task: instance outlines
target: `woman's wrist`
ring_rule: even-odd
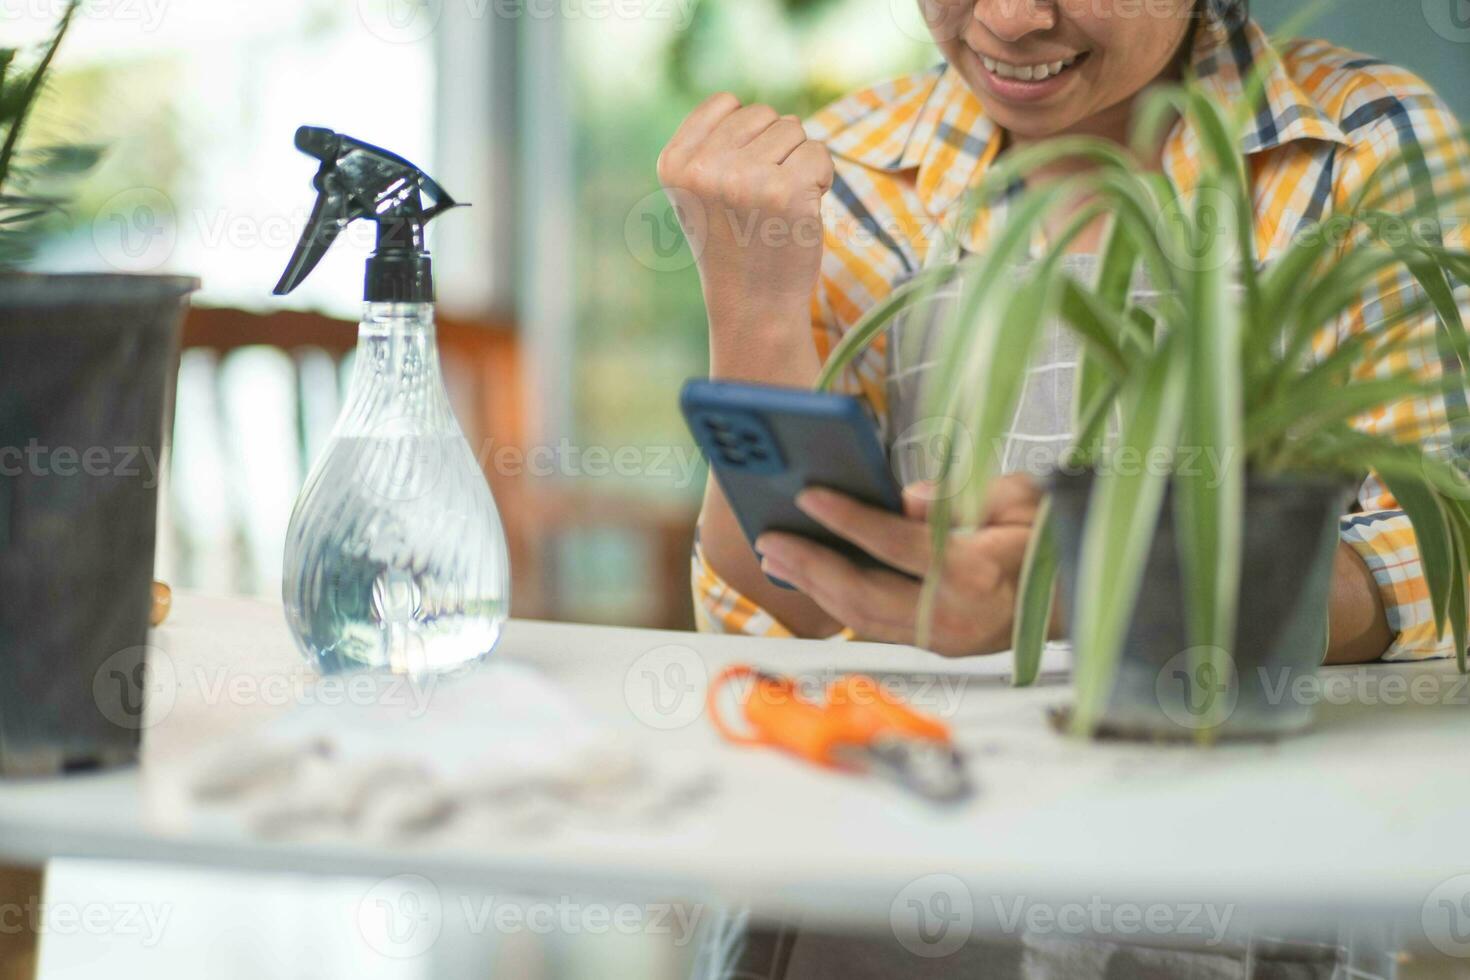
[[[806,386],[815,381],[820,365],[812,338],[809,315],[806,309],[749,306],[735,311],[710,312],[710,376],[716,379]]]

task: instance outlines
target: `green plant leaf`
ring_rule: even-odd
[[[48,209],[37,209],[39,210],[19,211],[0,215],[0,226],[21,224],[35,220],[53,212]]]
[[[1176,264],[1169,256],[1184,246],[1182,239],[1169,233],[1174,231],[1172,223],[1164,219],[1167,204],[1175,197],[1172,187],[1163,176],[1147,174],[1136,175],[1108,172],[1097,178],[1097,190],[1115,209],[1115,218],[1127,225],[1133,245],[1138,249],[1138,258],[1148,271],[1153,288],[1161,294],[1160,302],[1166,304],[1183,286]]]
[[[1449,519],[1447,523],[1453,550],[1452,572],[1447,605],[1447,614],[1455,644],[1459,671],[1463,674],[1467,671],[1467,632],[1470,628],[1467,618],[1467,571],[1470,567],[1470,521],[1461,508],[1453,507],[1448,510]]]
[[[1095,287],[1098,298],[1106,308],[1116,313],[1121,313],[1127,305],[1133,283],[1135,270],[1140,257],[1140,248],[1134,239],[1129,224],[1114,217],[1109,230],[1099,267],[1097,280]]]
[[[8,179],[13,159],[24,124],[36,101],[51,64],[70,27],[73,18],[80,5],[80,0],[68,0],[51,41],[46,47],[39,63],[26,79],[20,90],[18,101],[0,110],[0,118],[9,124],[4,140],[0,145],[0,188],[4,188]]]
[[[1413,333],[1399,338],[1391,338],[1391,334],[1400,327],[1429,314],[1431,305],[1427,295],[1416,299],[1382,320],[1372,324],[1342,341],[1333,351],[1292,378],[1292,384],[1312,383],[1319,378],[1330,378],[1339,383],[1348,382],[1353,371],[1378,364],[1395,354],[1415,352],[1437,346],[1437,337]]]
[[[1451,249],[1438,246],[1425,246],[1424,251],[1452,273],[1462,284],[1470,285],[1470,251]]]
[[[1361,381],[1342,387],[1328,380],[1298,386],[1286,397],[1250,411],[1245,422],[1249,448],[1258,447],[1292,433],[1300,440],[1329,425],[1345,421],[1404,399],[1441,396],[1451,383],[1442,378],[1423,378],[1408,371],[1391,377]]]
[[[1320,430],[1315,438],[1299,446],[1301,462],[1310,470],[1318,472],[1339,472],[1361,478],[1370,470],[1382,474],[1397,474],[1409,480],[1424,480],[1443,498],[1462,496],[1470,500],[1470,482],[1450,463],[1419,444],[1399,442],[1386,435],[1359,431],[1343,421]]]
[[[1092,733],[1105,708],[1155,532],[1168,475],[1151,466],[1106,468],[1097,475],[1091,494],[1079,562],[1076,606],[1072,632],[1078,646],[1075,679],[1078,700],[1073,718],[1075,732]],[[1182,344],[1170,333],[1137,382],[1141,389],[1120,437],[1120,450],[1144,454],[1155,447],[1175,447],[1180,428],[1186,375],[1181,362]]]
[[[100,160],[105,148],[95,145],[62,145],[28,149],[17,153],[16,163],[49,176],[59,176],[76,175],[89,172]]]
[[[994,324],[954,322],[949,328],[968,331],[976,341],[966,346],[965,359],[968,367],[964,375],[974,384],[973,397],[951,402],[954,412],[944,417],[958,420],[969,429],[967,435],[973,442],[975,463],[963,486],[946,485],[946,495],[957,502],[962,526],[970,526],[979,519],[991,480],[998,469],[996,456],[990,450],[1002,440],[1011,423],[1044,322],[1054,304],[1055,278],[1035,275],[1017,286]]]
[[[1270,415],[1280,419],[1303,415],[1309,412],[1317,392],[1337,390],[1354,383],[1353,373],[1367,373],[1397,354],[1427,354],[1438,347],[1439,339],[1431,333],[1428,337],[1421,331],[1411,331],[1400,337],[1392,336],[1398,328],[1419,318],[1429,311],[1428,297],[1420,297],[1387,317],[1354,333],[1319,361],[1296,373],[1283,372],[1283,382],[1266,386],[1246,396],[1252,413],[1247,425],[1248,444],[1256,458],[1268,468],[1274,468],[1284,447],[1279,444],[1284,432],[1264,433],[1254,427]]]
[[[1262,278],[1263,307],[1274,313],[1292,310],[1292,297],[1302,295],[1301,286],[1344,242],[1352,221],[1348,216],[1336,216],[1326,221],[1310,226],[1294,236],[1286,250],[1271,263]]]
[[[966,261],[957,277],[958,294],[941,329],[936,359],[937,367],[924,391],[925,414],[950,426],[965,412],[966,406],[986,392],[980,371],[990,371],[988,356],[993,338],[988,320],[1005,318],[1009,291],[1018,288],[1002,280],[1006,273],[1014,274],[1016,257],[1028,246],[1044,215],[1072,189],[1067,186],[1052,185],[1023,194],[990,251]],[[977,462],[991,460],[979,433],[973,433]],[[983,494],[989,477],[989,470],[976,474],[977,491]],[[1024,361],[1017,370],[1025,372]],[[971,383],[961,383],[961,379],[971,379]]]
[[[1470,369],[1470,336],[1467,336],[1461,312],[1453,294],[1453,289],[1441,266],[1429,256],[1405,249],[1399,253],[1404,262],[1433,303],[1438,323],[1438,333],[1448,352],[1453,353],[1463,376]]]
[[[1449,615],[1449,595],[1453,579],[1452,562],[1457,561],[1447,516],[1431,486],[1402,472],[1380,471],[1378,475],[1408,517],[1414,528],[1425,578],[1429,590],[1435,623],[1442,637]]]
[[[1320,275],[1303,290],[1302,280],[1298,280],[1289,295],[1300,295],[1297,301],[1288,300],[1266,313],[1280,322],[1279,345],[1275,366],[1269,371],[1260,400],[1266,399],[1283,385],[1291,384],[1294,372],[1300,370],[1313,341],[1321,330],[1334,323],[1363,298],[1370,282],[1400,261],[1393,254],[1380,249],[1358,248],[1340,257],[1330,272]]]
[[[1239,148],[1241,136],[1236,123],[1225,108],[1197,88],[1190,88],[1187,101],[1190,116],[1201,142],[1214,165],[1204,167],[1197,189],[1200,200],[1196,203],[1195,226],[1197,232],[1207,229],[1204,195],[1215,194],[1228,202],[1234,232],[1228,250],[1218,250],[1221,258],[1228,258],[1244,292],[1246,306],[1252,326],[1261,311],[1256,265],[1254,204],[1246,160]]]
[[[972,200],[978,200],[983,207],[996,195],[1003,192],[1018,180],[1061,162],[1070,160],[1093,164],[1107,172],[1130,173],[1138,167],[1137,161],[1126,151],[1113,142],[1094,137],[1064,136],[1010,150],[993,164],[972,193]]]
[[[1087,346],[1089,354],[1096,358],[1098,364],[1115,380],[1126,376],[1130,367],[1130,356],[1119,343],[1119,338],[1128,337],[1133,340],[1135,350],[1151,345],[1151,338],[1145,337],[1136,323],[1107,309],[1100,298],[1067,275],[1061,278],[1061,295],[1059,311],[1064,320]]]
[[[1233,656],[1243,531],[1245,455],[1243,434],[1242,375],[1243,312],[1233,290],[1232,270],[1238,258],[1237,227],[1233,222],[1212,230],[1204,217],[1212,192],[1235,193],[1235,189],[1219,187],[1210,173],[1201,181],[1193,228],[1200,238],[1193,253],[1199,257],[1190,298],[1192,330],[1180,331],[1186,345],[1187,383],[1181,445],[1217,462],[1217,474],[1202,468],[1174,473],[1175,530],[1186,597],[1186,615],[1192,647]],[[1213,710],[1216,690],[1209,689],[1207,711]]]
[[[20,67],[7,73],[3,86],[0,86],[0,124],[9,124],[19,117],[27,104],[33,73]]]
[[[1069,451],[1070,463],[1075,466],[1090,466],[1095,462],[1104,437],[1107,420],[1117,406],[1117,398],[1122,386],[1119,382],[1115,382],[1096,391],[1089,402],[1076,411],[1075,440]]]
[[[1152,330],[1146,331],[1126,313],[1141,252],[1134,240],[1133,225],[1115,216],[1110,223],[1094,289],[1090,294],[1103,309],[1123,319],[1115,336],[1121,339],[1131,334],[1141,338],[1129,353],[1140,354],[1153,348]],[[1094,449],[1100,445],[1107,416],[1122,380],[1103,366],[1100,359],[1085,344],[1080,353],[1075,379],[1072,411],[1075,440],[1069,452],[1074,464],[1087,465],[1094,460]],[[1068,299],[1064,292],[1061,302],[1061,314],[1069,320],[1066,307]]]
[[[829,390],[837,378],[888,326],[894,318],[903,313],[924,307],[933,301],[937,287],[954,275],[954,270],[948,266],[921,270],[907,281],[897,286],[882,300],[876,304],[850,329],[843,336],[830,353],[814,386],[816,390]]]
[[[1186,115],[1185,86],[1169,84],[1152,87],[1145,91],[1135,107],[1130,144],[1135,156],[1143,158],[1153,154],[1166,136],[1165,127],[1174,125],[1179,117]]]
[[[1013,686],[1023,687],[1032,685],[1036,680],[1052,616],[1058,563],[1058,555],[1052,516],[1052,500],[1049,495],[1043,501],[1036,517],[1026,551],[1018,584],[1018,593],[1012,642],[1014,661]]]
[[[963,375],[970,383],[963,389],[944,389],[943,410],[937,414],[949,445],[955,445],[962,436],[973,444],[970,470],[961,474],[950,467],[948,458],[940,474],[940,498],[931,504],[930,521],[933,572],[927,577],[920,595],[918,645],[926,646],[949,534],[954,526],[972,526],[978,521],[998,464],[991,449],[1003,437],[1012,419],[1032,356],[1042,331],[1038,328],[1054,304],[1056,281],[1052,276],[1032,276],[1015,286],[1007,298],[990,291],[981,296],[973,283],[966,286],[966,294],[956,308],[960,315],[945,325],[952,341],[958,332],[957,356],[963,358]],[[990,310],[1000,315],[965,315],[965,310],[978,314],[987,307],[981,300],[991,300]]]

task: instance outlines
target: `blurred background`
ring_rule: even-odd
[[[176,587],[277,598],[288,510],[335,417],[352,348],[370,234],[357,227],[295,295],[271,296],[313,203],[313,163],[292,147],[299,124],[325,125],[405,154],[472,207],[432,225],[444,366],[462,425],[486,468],[511,537],[515,616],[680,628],[689,626],[688,549],[705,473],[677,415],[676,388],[706,368],[705,329],[696,273],[653,174],[658,151],[688,109],[717,88],[804,114],[846,91],[936,61],[912,0],[86,0],[29,137],[105,144],[107,151],[70,215],[53,227],[36,264],[44,269],[190,273],[205,283],[185,326],[158,572]],[[428,976],[447,973],[455,956],[486,964],[481,946],[441,943],[434,966],[364,956],[333,916],[360,883],[228,878],[57,861],[48,886],[53,898],[151,894],[188,914],[166,950],[53,943],[46,952],[46,976],[89,976],[106,953],[109,976],[168,972],[167,958],[226,977],[335,975]],[[1310,32],[1421,72],[1470,120],[1470,4],[1463,0],[1337,0]],[[681,976],[690,953],[649,937],[579,937],[509,944],[492,958],[511,976]],[[61,0],[0,0],[5,44],[45,36],[62,8]],[[1270,26],[1297,12],[1295,0],[1255,0],[1253,12]]]
[[[291,145],[296,125],[317,123],[387,146],[421,164],[470,209],[432,226],[446,369],[461,420],[489,474],[512,538],[516,616],[674,627],[690,626],[686,555],[704,471],[677,417],[677,385],[705,368],[704,325],[695,271],[653,175],[658,149],[701,96],[722,88],[804,114],[851,88],[930,64],[936,57],[911,0],[89,0],[68,40],[31,137],[103,143],[108,149],[68,220],[58,223],[37,262],[46,268],[199,274],[205,283],[185,332],[158,573],[177,587],[276,597],[290,505],[331,425],[354,340],[362,267],[372,234],[359,228],[293,296],[270,296],[313,203],[312,164]],[[1334,4],[1314,32],[1421,71],[1470,117],[1470,13],[1464,0],[1403,1],[1355,0]],[[7,0],[6,34],[45,36],[61,0]],[[1257,0],[1256,14],[1270,24],[1293,12],[1290,0]]]

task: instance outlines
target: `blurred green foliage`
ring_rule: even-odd
[[[79,0],[73,0],[65,8],[54,33],[31,60],[20,48],[0,48],[0,129],[5,133],[0,142],[0,270],[19,266],[33,255],[44,235],[63,217],[74,179],[91,170],[102,156],[100,147],[80,144],[21,145],[33,112],[49,82],[52,63],[79,6]]]
[[[622,36],[608,37],[604,25],[575,26],[569,41],[578,176],[576,280],[578,284],[577,393],[578,438],[586,444],[692,446],[677,413],[676,392],[684,379],[707,371],[706,323],[694,260],[678,237],[676,222],[659,189],[655,172],[658,154],[686,114],[706,96],[721,89],[804,116],[857,87],[932,64],[938,58],[932,46],[907,35],[892,20],[891,3],[872,0],[699,0],[682,22],[621,25]],[[676,490],[697,494],[698,485]]]

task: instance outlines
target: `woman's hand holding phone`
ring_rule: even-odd
[[[1018,580],[1042,494],[1028,476],[1004,476],[995,483],[985,519],[980,529],[952,533],[944,552],[942,575],[928,643],[929,649],[951,657],[1000,652],[1010,647]],[[828,548],[792,534],[763,534],[756,545],[764,558],[762,569],[803,591],[827,613],[864,639],[914,644],[922,583],[884,569],[863,568]],[[926,520],[934,486],[922,483],[904,489],[904,515],[893,514],[830,491],[808,490],[796,502],[814,520],[888,564],[921,579],[930,572],[933,562],[931,531]]]

